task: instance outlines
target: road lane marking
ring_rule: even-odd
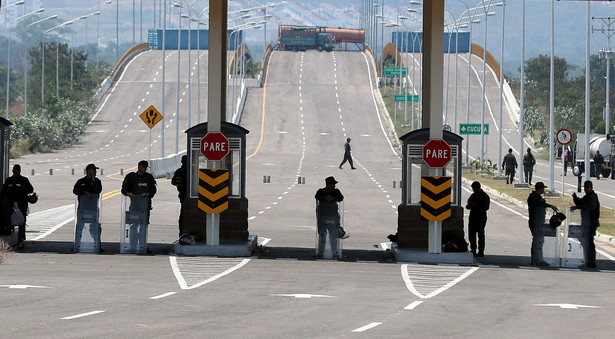
[[[270,296],[272,296],[293,297],[298,299],[302,299],[321,298],[337,298],[334,296],[323,295],[313,294],[270,294]]]
[[[419,305],[423,303],[423,301],[415,301],[413,302],[404,308],[406,310],[412,310],[419,306]]]
[[[480,268],[476,267],[465,267],[445,266],[423,265],[413,265],[403,264],[401,267],[401,274],[408,290],[418,297],[424,299],[428,299],[445,291],[470,275]]]
[[[159,299],[176,294],[178,292],[169,292],[156,296],[150,297],[149,299],[155,300]]]
[[[79,318],[93,315],[105,312],[106,311],[98,310],[96,311],[95,311],[84,313],[66,317],[60,318],[63,320],[70,320]]]
[[[561,303],[559,304],[535,304],[532,306],[545,307],[559,307],[563,309],[570,309],[589,308],[593,308],[598,309],[603,308],[598,306],[581,305],[573,304]]]
[[[359,333],[359,332],[363,332],[378,326],[382,324],[381,322],[373,322],[369,324],[359,328],[352,330],[352,332]]]

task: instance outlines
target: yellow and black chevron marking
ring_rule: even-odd
[[[220,213],[228,209],[229,179],[229,169],[199,169],[199,196],[198,207],[206,213]]]
[[[422,176],[421,185],[421,216],[431,221],[442,221],[448,219],[451,215],[451,189],[452,177],[446,176]]]

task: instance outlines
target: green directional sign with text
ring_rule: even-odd
[[[419,96],[417,95],[406,95],[408,96],[400,95],[395,95],[394,100],[395,98],[395,102],[406,102],[404,101],[413,102],[418,102],[419,100]],[[407,96],[407,100],[406,98]]]
[[[385,67],[385,76],[397,76],[401,75],[403,76],[407,75],[407,68],[405,67]]]
[[[459,133],[460,134],[476,134],[480,135],[481,133],[480,124],[460,124]],[[484,124],[483,130],[485,135],[489,135],[489,124]]]

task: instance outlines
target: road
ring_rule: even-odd
[[[171,253],[171,243],[176,239],[178,206],[175,190],[167,180],[159,180],[148,238],[153,255],[119,255],[120,170],[128,171],[148,153],[149,134],[132,113],[161,91],[154,61],[161,56],[152,50],[134,59],[81,142],[71,149],[19,159],[27,175],[33,168],[37,174],[30,177],[41,198],[30,216],[29,243],[23,251],[13,252],[1,266],[0,289],[5,305],[0,313],[3,332],[23,337],[178,337],[338,337],[368,335],[372,337],[419,338],[453,336],[556,337],[607,337],[615,330],[610,320],[615,303],[611,282],[615,266],[608,248],[601,248],[597,270],[529,268],[530,237],[524,211],[495,200],[489,213],[486,256],[468,266],[430,265],[396,262],[384,249],[387,234],[395,233],[400,192],[392,183],[401,179],[401,162],[383,129],[383,114],[373,96],[374,74],[364,52],[273,52],[264,88],[250,90],[241,125],[250,130],[247,142],[247,196],[249,200],[250,233],[259,235],[261,245],[252,258],[178,257]],[[70,167],[79,170],[92,160],[103,168],[103,255],[71,254],[73,225],[69,218],[73,200],[71,188],[78,175],[70,175]],[[344,196],[344,224],[351,237],[344,241],[343,261],[314,260],[315,224],[313,195],[329,175],[334,175]],[[345,137],[350,137],[357,170],[339,169]],[[168,121],[168,137],[174,134],[174,121]],[[167,101],[167,112],[174,112],[174,105]],[[168,141],[164,146],[170,153],[174,146]],[[173,79],[172,68],[167,69],[167,79]],[[263,183],[263,176],[271,176],[271,183]],[[166,65],[175,65],[171,53]],[[42,173],[54,167],[54,176]],[[169,82],[169,97],[176,95]],[[188,126],[183,115],[179,126]],[[179,112],[186,111],[184,99]]]

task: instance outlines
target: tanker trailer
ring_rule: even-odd
[[[297,26],[287,25],[279,25],[279,36],[278,45],[280,50],[303,51],[309,49],[313,49],[331,51],[335,48],[335,39],[332,34],[324,32],[324,28],[320,27]]]
[[[611,168],[613,157],[611,156],[613,145],[607,136],[603,134],[590,134],[590,138],[589,147],[586,147],[585,142],[585,133],[578,133],[576,143],[575,141],[574,156],[574,162],[573,173],[578,176],[583,174],[585,167],[585,155],[586,151],[589,151],[590,166],[590,177],[596,177],[597,175],[593,162],[593,158],[598,150],[604,159],[604,163],[601,174],[605,178],[611,175]]]

